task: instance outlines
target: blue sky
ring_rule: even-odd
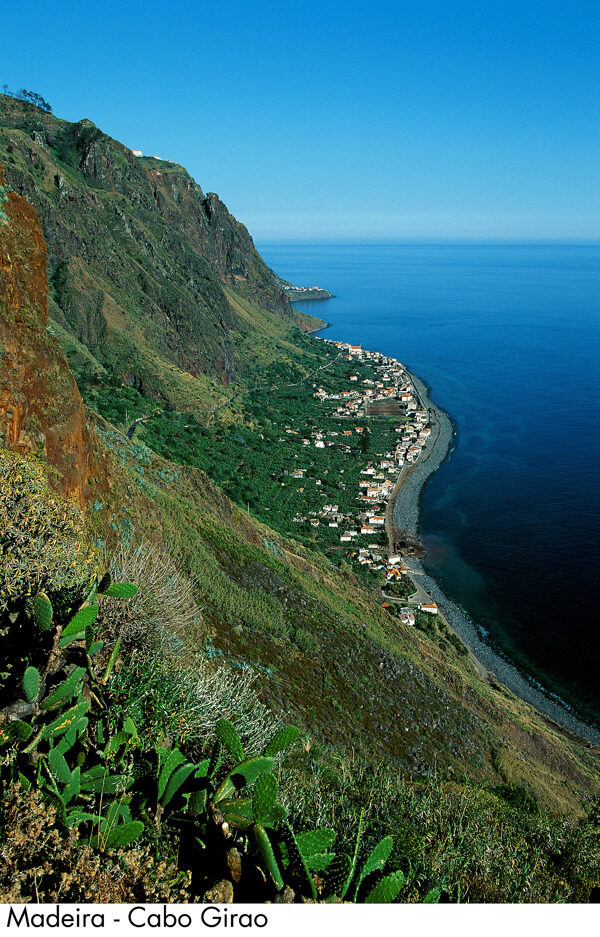
[[[57,115],[73,121],[85,117],[127,145],[182,162],[206,191],[216,191],[257,240],[403,238],[586,238],[599,236],[600,200],[599,92],[600,6],[576,0],[444,2],[287,2],[221,2],[106,0],[101,4],[21,0],[4,6],[0,52],[0,84],[37,91],[51,102]]]

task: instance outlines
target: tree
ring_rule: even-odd
[[[52,107],[42,96],[35,92],[29,91],[22,89],[15,94],[9,92],[6,85],[2,86],[6,89],[5,93],[9,94],[19,100],[26,101],[43,110],[49,113],[52,113]]]
[[[368,428],[366,426],[362,432],[361,436],[360,445],[360,450],[363,455],[368,451],[370,443],[369,432]]]

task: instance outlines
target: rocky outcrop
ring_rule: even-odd
[[[291,302],[321,301],[333,298],[333,295],[327,290],[316,286],[312,287],[301,287],[290,285],[284,287],[284,292]]]
[[[251,299],[259,299],[262,306],[272,311],[279,311],[286,315],[291,315],[291,304],[270,270],[257,252],[247,228],[233,217],[224,204],[215,193],[208,193],[202,204],[211,236],[210,243],[206,245],[210,263],[222,281],[230,284],[239,292]]]
[[[46,263],[46,246],[35,210],[24,198],[6,190],[0,166],[0,408],[0,446],[24,453],[34,453],[47,460],[54,470],[50,478],[62,493],[83,503],[91,459],[91,442],[81,397],[59,344],[50,333],[48,323]]]

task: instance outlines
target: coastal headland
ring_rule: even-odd
[[[285,285],[283,290],[292,302],[322,301],[335,297],[327,290],[317,286],[307,287],[301,287],[290,285]]]
[[[322,301],[335,297],[329,290],[315,285],[308,287],[295,285],[279,276],[275,271],[271,270],[272,275],[280,288],[285,294],[291,302]]]

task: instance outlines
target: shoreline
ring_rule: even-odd
[[[516,696],[533,706],[541,716],[562,731],[566,730],[592,745],[600,745],[600,731],[584,722],[562,701],[556,702],[542,687],[537,687],[512,664],[507,661],[481,638],[475,623],[463,610],[445,595],[436,581],[426,573],[421,560],[405,556],[405,563],[418,590],[423,591],[436,602],[442,618],[468,649],[471,659],[481,676],[491,683],[499,682]],[[456,430],[449,416],[431,401],[427,385],[410,370],[406,369],[424,405],[433,416],[438,431],[426,456],[400,473],[386,509],[386,527],[389,541],[393,542],[397,528],[418,533],[420,500],[425,483],[449,455]]]

